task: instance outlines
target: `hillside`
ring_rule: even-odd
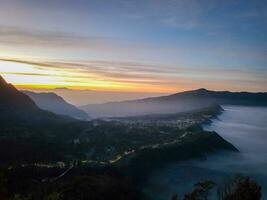
[[[62,159],[67,148],[66,142],[72,140],[75,135],[79,133],[84,126],[82,122],[64,116],[60,116],[50,112],[42,110],[36,106],[36,104],[26,95],[16,89],[13,85],[9,84],[0,76],[0,113],[1,111],[0,120],[0,158],[1,164],[12,162],[28,162],[42,160],[47,160]]]
[[[62,123],[74,121],[71,118],[57,115],[47,111],[42,110],[26,95],[19,91],[11,84],[8,84],[0,75],[0,112],[1,110],[0,121],[2,122],[2,126],[6,125],[7,126],[14,123],[17,124],[25,123],[34,125],[35,124],[58,123],[61,122],[64,122]]]
[[[34,102],[27,96],[22,93],[19,92],[13,85],[9,84],[0,76],[0,108],[3,113],[6,110],[25,110],[29,109],[34,110],[36,109],[36,106]]]
[[[87,120],[89,117],[85,112],[79,109],[73,105],[67,102],[61,97],[54,93],[36,93],[29,91],[23,91],[23,93],[30,97],[35,103],[39,108],[52,112],[56,114],[69,116],[76,119],[83,120]]]
[[[102,104],[93,104],[80,107],[87,112],[90,116],[95,117],[120,117],[140,115],[161,114],[175,113],[182,112],[186,112],[195,110],[213,105],[220,105],[224,104],[237,105],[248,105],[263,106],[267,106],[267,93],[257,93],[239,92],[217,91],[212,91],[204,89],[202,89],[178,93],[172,95],[166,96],[149,98],[137,100],[129,101],[117,102],[113,102]]]

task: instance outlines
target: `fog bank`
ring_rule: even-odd
[[[267,117],[267,108],[265,107],[224,106],[225,112],[217,118],[211,125],[204,127],[207,130],[213,130],[217,132],[225,139],[230,142],[239,149],[239,153],[222,152],[213,156],[209,156],[207,160],[203,161],[190,161],[182,163],[178,163],[170,165],[164,169],[155,172],[148,181],[145,191],[148,195],[152,195],[153,199],[169,199],[175,193],[180,194],[180,198],[185,193],[192,190],[193,184],[199,181],[208,179],[213,180],[219,183],[232,176],[237,173],[250,176],[258,182],[262,186],[263,194],[263,200],[267,199]]]

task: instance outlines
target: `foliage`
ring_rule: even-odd
[[[195,189],[190,193],[185,195],[184,200],[208,200],[209,193],[212,188],[214,187],[215,183],[211,181],[203,181],[205,182],[200,182],[195,185]]]
[[[239,178],[237,183],[236,188],[233,192],[224,198],[224,200],[260,200],[261,198],[261,188],[256,182],[252,180],[248,177],[242,177],[244,178]]]
[[[261,198],[261,187],[254,181],[247,177],[245,177],[239,176],[234,179],[231,182],[233,189],[226,190],[229,192],[224,192],[224,196],[218,196],[217,199],[230,200],[260,200]],[[211,189],[213,189],[216,184],[212,181],[203,181],[205,182],[200,182],[196,184],[194,190],[190,193],[189,193],[184,196],[184,200],[208,200],[209,198],[209,194]],[[178,196],[177,194],[172,197],[172,200],[178,200]]]

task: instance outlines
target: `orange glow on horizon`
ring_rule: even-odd
[[[112,92],[151,93],[173,93],[202,88],[213,90],[247,91],[258,92],[264,91],[267,89],[263,86],[265,81],[258,78],[259,75],[253,77],[251,72],[241,71],[231,71],[227,72],[223,71],[206,69],[207,70],[195,71],[198,69],[191,69],[179,68],[175,71],[169,68],[160,69],[157,65],[154,70],[152,65],[140,65],[133,63],[118,64],[110,62],[90,62],[86,63],[80,62],[74,63],[70,63],[62,61],[58,62],[44,61],[37,60],[37,61],[28,60],[4,59],[0,59],[0,75],[4,77],[6,81],[12,84],[20,90],[48,90],[60,88],[67,88],[73,90],[86,90]],[[256,84],[250,84],[251,81]],[[239,79],[235,78],[239,75]]]
[[[144,92],[163,93],[173,93],[177,92],[186,91],[187,89],[166,88],[162,87],[146,87],[142,86],[134,88],[132,87],[118,87],[120,86],[114,87],[85,87],[69,86],[67,87],[60,85],[55,86],[51,85],[26,85],[14,84],[15,87],[19,90],[44,90],[63,89],[67,89],[79,91],[88,90],[96,91],[113,92],[125,92],[140,93]]]
[[[162,86],[158,84],[151,84],[147,81],[145,79],[140,81],[132,79],[134,81],[127,81],[127,78],[119,77],[118,80],[114,79],[109,79],[99,74],[93,72],[90,74],[85,73],[79,69],[77,70],[70,69],[66,67],[64,68],[58,67],[44,67],[36,65],[30,63],[24,63],[8,61],[3,61],[3,59],[0,63],[0,73],[8,82],[12,84],[16,87],[21,90],[52,89],[62,88],[66,88],[74,90],[89,90],[100,91],[133,92],[145,92],[168,93],[182,91],[184,88],[171,87],[167,86]]]

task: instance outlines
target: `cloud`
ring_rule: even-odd
[[[0,43],[9,45],[13,44],[18,45],[52,47],[50,46],[59,47],[67,48],[65,47],[74,48],[76,47],[81,48],[96,47],[105,45],[108,46],[119,38],[104,37],[92,36],[82,36],[65,32],[47,31],[48,30],[33,29],[11,26],[5,26],[1,25],[0,28]]]
[[[175,17],[172,17],[164,19],[161,21],[164,25],[171,27],[176,28],[181,28],[185,30],[191,30],[201,26],[201,24],[194,20],[190,21],[184,21],[179,18]]]
[[[78,82],[74,79],[78,79],[85,81],[91,79],[97,80],[112,81],[124,83],[153,83],[158,81],[162,76],[170,74],[178,71],[172,68],[168,68],[166,67],[161,69],[156,66],[137,63],[132,62],[119,62],[97,61],[84,61],[68,62],[56,61],[32,61],[16,59],[12,59],[2,58],[0,61],[17,63],[22,64],[26,64],[35,66],[38,70],[43,72],[42,74],[38,73],[14,73],[12,74],[29,75],[36,75],[60,77],[69,78],[65,81],[74,82]],[[46,73],[47,70],[52,70],[59,73],[57,74]],[[64,72],[64,74],[61,73]]]
[[[135,88],[142,91],[142,89],[147,88],[153,89],[160,88],[160,91],[174,91],[179,87],[189,88],[193,86],[196,88],[212,85],[217,87],[221,87],[224,85],[230,88],[241,88],[245,86],[247,88],[265,88],[263,87],[267,82],[267,74],[265,73],[260,74],[256,71],[250,70],[230,69],[226,71],[225,69],[205,68],[180,67],[176,66],[171,67],[167,66],[152,65],[132,62],[96,61],[77,61],[33,60],[6,59],[2,58],[0,61],[31,65],[36,69],[38,73],[11,73],[15,75],[26,76],[45,76],[57,78],[67,84],[68,89],[73,89],[69,86],[84,85],[88,85],[88,90],[91,84],[95,84],[99,87],[106,88],[113,86],[129,88]]]

